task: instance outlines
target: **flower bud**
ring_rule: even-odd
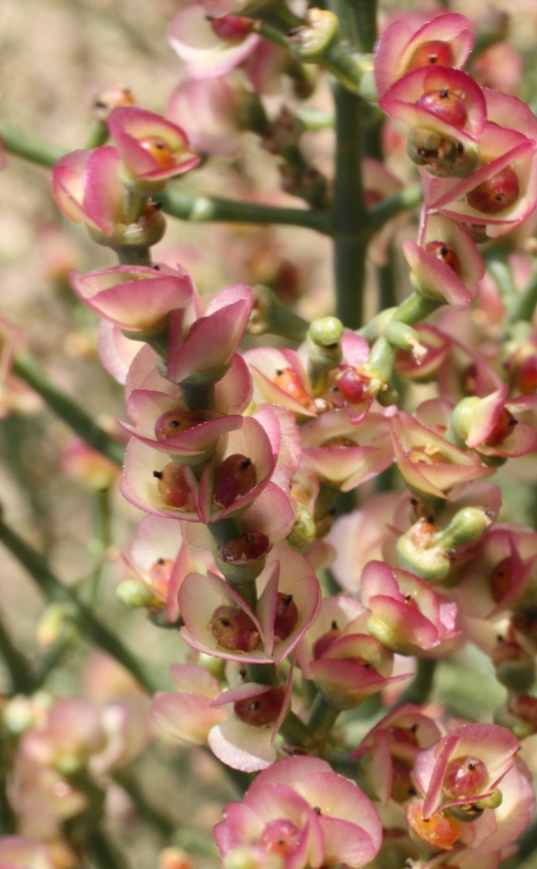
[[[131,106],[135,104],[135,100],[133,95],[129,88],[121,85],[117,85],[99,94],[93,103],[94,115],[96,119],[104,123],[106,122],[111,112],[118,107]]]
[[[116,596],[119,601],[127,607],[132,609],[154,607],[162,608],[164,605],[163,601],[155,595],[151,589],[143,582],[139,580],[130,579],[121,581],[116,589]]]
[[[305,548],[315,540],[316,534],[316,529],[313,517],[307,507],[300,503],[297,503],[297,517],[290,534],[287,539],[287,543],[291,546],[299,550]]]
[[[287,36],[293,55],[304,62],[314,62],[322,58],[326,51],[339,37],[339,19],[333,12],[316,8],[311,8],[307,11],[305,24],[295,29]]]
[[[535,665],[533,657],[518,643],[505,640],[499,637],[491,656],[496,672],[496,678],[510,691],[517,694],[523,694],[530,690],[535,678]]]
[[[479,540],[491,525],[491,519],[486,509],[469,506],[458,511],[445,529],[435,535],[435,543],[447,551],[462,545]]]
[[[435,532],[434,526],[430,525],[422,519],[398,539],[396,546],[398,563],[401,568],[415,574],[426,581],[433,584],[442,582],[448,576],[451,565],[450,558],[445,550],[439,545],[432,545]]]

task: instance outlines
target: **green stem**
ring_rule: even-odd
[[[120,265],[130,265],[152,267],[152,261],[150,248],[146,246],[126,245],[128,246],[116,247],[114,249]]]
[[[310,715],[308,723],[308,727],[315,733],[326,735],[332,728],[341,711],[332,705],[320,690],[314,701],[310,711]]]
[[[112,530],[111,526],[112,514],[110,500],[110,489],[106,488],[95,493],[95,497],[94,529],[93,552],[96,559],[96,564],[89,579],[90,592],[89,596],[91,606],[95,607],[98,601],[106,553],[112,542]]]
[[[178,218],[194,222],[220,221],[225,222],[265,224],[293,225],[308,228],[329,235],[331,231],[330,215],[326,212],[314,209],[301,209],[272,206],[208,196],[198,196],[170,188],[154,198],[162,202],[163,211]]]
[[[35,688],[35,680],[28,662],[24,656],[14,645],[1,620],[0,621],[0,654],[3,659],[10,678],[12,691],[15,694],[30,694]]]
[[[333,86],[336,112],[336,175],[334,185],[334,248],[336,291],[336,315],[346,327],[356,329],[361,325],[363,313],[363,298],[365,275],[365,259],[367,243],[364,238],[365,209],[361,169],[362,130],[361,125],[361,99],[337,82]]]
[[[367,227],[368,234],[371,235],[379,230],[389,220],[404,211],[412,209],[420,205],[423,199],[423,190],[421,184],[417,184],[408,187],[398,193],[386,198],[369,208]]]
[[[526,285],[521,293],[512,298],[508,313],[508,323],[514,323],[520,321],[530,322],[533,316],[537,302],[537,268],[535,268],[530,276]]]
[[[61,419],[81,438],[91,447],[105,456],[120,467],[123,463],[124,447],[97,425],[87,413],[69,397],[58,389],[44,374],[37,360],[28,353],[23,353],[15,357],[12,367],[13,374],[22,380],[39,394],[55,414]]]
[[[41,555],[31,547],[0,519],[0,541],[26,569],[48,601],[71,604],[74,614],[74,621],[80,633],[96,645],[101,647],[126,668],[149,693],[157,691],[160,687],[147,672],[143,663],[128,650],[114,633],[99,620],[78,598],[74,590],[62,584],[50,570]]]
[[[109,137],[108,123],[96,119],[92,124],[88,132],[88,134],[84,144],[84,149],[93,149],[101,146],[105,144]]]
[[[433,659],[419,659],[417,663],[417,669],[414,678],[408,687],[399,698],[395,706],[396,708],[404,704],[409,703],[420,705],[426,702],[430,696],[433,684],[437,661]]]
[[[279,732],[290,745],[307,748],[313,744],[314,740],[313,735],[309,727],[293,712],[289,711],[284,719],[280,728]]]
[[[0,136],[4,146],[7,151],[37,164],[51,168],[64,156],[68,153],[68,149],[61,146],[38,138],[4,124],[0,124]]]
[[[123,854],[101,825],[88,825],[84,835],[84,843],[91,858],[95,865],[99,869],[128,869],[129,865]]]
[[[151,803],[145,795],[139,783],[132,774],[124,770],[120,770],[113,773],[112,777],[117,784],[126,792],[140,816],[146,821],[164,838],[169,839],[175,832],[178,825],[173,820],[163,813]]]
[[[213,839],[205,833],[189,828],[183,827],[179,827],[173,836],[173,843],[190,853],[204,857],[215,862],[219,861],[220,854]],[[244,793],[246,787],[241,787],[241,793]]]
[[[376,0],[344,0],[344,2],[339,2],[339,7],[348,7],[348,17],[353,19],[354,25],[352,32],[354,45],[360,52],[372,52],[377,38],[377,4]]]

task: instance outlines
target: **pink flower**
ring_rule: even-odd
[[[484,467],[468,454],[456,448],[430,428],[421,424],[404,411],[400,411],[398,416],[392,420],[393,443],[397,465],[408,487],[419,496],[444,498],[446,493],[457,484],[491,475],[494,469]]]
[[[246,793],[242,803],[233,803],[226,807],[223,821],[215,827],[215,837],[221,853],[224,857],[235,849],[260,847],[267,852],[280,855],[285,869],[303,869],[307,866],[317,869],[342,863],[354,869],[358,869],[371,861],[379,849],[382,835],[381,824],[376,810],[371,802],[354,783],[332,772],[328,762],[306,756],[279,760],[259,775]]]
[[[360,594],[362,602],[372,612],[367,624],[367,630],[395,653],[409,655],[433,649],[442,643],[461,634],[455,627],[457,608],[452,601],[435,593],[428,583],[406,571],[391,568],[379,561],[373,561],[366,566],[362,575]]]
[[[110,236],[125,222],[124,207],[125,189],[119,178],[120,156],[116,149],[109,145],[92,150],[78,150],[66,155],[57,163],[52,172],[52,191],[57,204],[64,215],[74,222],[83,222],[92,230]]]
[[[413,70],[428,66],[437,66],[462,68],[472,49],[474,38],[469,28],[471,23],[464,16],[452,13],[444,14],[438,13],[434,18],[432,12],[429,16],[405,14],[389,26],[379,40],[375,52],[375,79],[380,97],[400,77]]]
[[[255,610],[251,609],[232,587],[212,572],[205,577],[193,573],[186,577],[179,592],[179,607],[186,626],[180,632],[186,642],[195,649],[226,660],[257,663],[280,662],[292,651],[316,615],[320,599],[318,581],[305,558],[288,547],[275,546],[268,556],[266,567],[256,581],[259,598]]]
[[[387,715],[368,732],[357,749],[351,755],[351,759],[361,759],[361,768],[368,782],[383,804],[387,805],[390,798],[398,803],[405,803],[415,790],[410,774],[414,766],[415,761],[420,752],[436,744],[442,734],[437,723],[430,717],[411,704],[404,704]]]
[[[407,238],[403,243],[403,253],[411,269],[411,283],[425,297],[449,303],[459,310],[467,308],[476,294],[478,281],[482,278],[485,270],[483,261],[474,243],[469,235],[459,224],[438,215],[428,216],[418,244]]]
[[[243,284],[237,284],[222,290],[213,297],[205,311],[201,313],[202,301],[196,299],[196,308],[200,311],[189,327],[185,328],[183,323],[171,324],[167,377],[177,383],[188,381],[195,383],[215,383],[226,373],[247,327],[252,307],[252,294],[250,288]]]
[[[199,79],[221,76],[240,64],[251,55],[259,43],[260,37],[252,31],[252,24],[249,19],[228,15],[210,20],[202,6],[192,5],[181,10],[173,19],[168,31],[168,39],[173,49],[184,62],[187,74],[190,78]]]
[[[121,160],[121,168],[128,186],[142,193],[146,194],[160,190],[170,178],[194,168],[200,161],[199,156],[190,150],[187,136],[183,129],[164,117],[134,106],[115,108],[108,120],[108,124],[111,138],[118,150]]]
[[[180,267],[172,269],[164,265],[152,267],[122,265],[88,273],[84,275],[72,270],[69,275],[72,286],[75,292],[82,301],[98,314],[127,331],[157,334],[164,329],[172,313],[177,311],[176,316],[192,301],[194,286],[188,273]]]
[[[497,390],[484,398],[470,398],[465,400],[455,408],[454,414],[460,422],[454,428],[469,449],[475,449],[480,455],[505,458],[525,455],[537,447],[537,432],[534,427],[520,422],[514,414],[521,412],[537,404],[537,396],[531,395],[508,400],[508,386],[504,385]]]
[[[167,108],[167,114],[172,121],[180,121],[195,148],[202,152],[213,155],[224,155],[228,156],[236,154],[241,145],[240,102],[247,94],[240,91],[222,76],[208,79],[188,79],[180,83],[170,97]]]
[[[486,121],[486,105],[482,90],[471,77],[459,70],[441,66],[428,66],[412,71],[396,81],[382,97],[379,104],[381,109],[395,120],[403,122],[412,129],[418,128],[436,132],[444,139],[451,141],[470,143],[478,142]]]

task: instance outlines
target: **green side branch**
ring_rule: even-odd
[[[161,687],[148,672],[143,664],[104,623],[99,620],[90,609],[81,602],[73,589],[63,584],[51,571],[42,556],[11,529],[4,521],[0,518],[0,541],[20,563],[26,570],[49,602],[67,604],[72,614],[72,618],[79,632],[91,642],[103,649],[130,672],[137,681],[151,694]]]

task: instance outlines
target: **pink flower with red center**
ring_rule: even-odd
[[[467,309],[477,292],[477,285],[485,270],[483,261],[473,241],[467,232],[457,223],[435,214],[427,218],[418,244],[407,238],[403,243],[403,253],[411,269],[411,281],[415,289],[427,298],[449,303],[459,310]]]
[[[521,526],[495,525],[474,548],[472,561],[462,571],[454,594],[461,610],[474,619],[495,620],[499,615],[507,610],[524,612],[534,604],[537,582],[537,533],[532,529]]]
[[[328,763],[320,759],[308,757],[297,757],[279,760],[258,776],[246,793],[242,803],[232,803],[225,808],[223,821],[215,827],[215,838],[220,851],[224,858],[236,849],[262,849],[269,854],[280,855],[284,869],[304,869],[308,866],[317,869],[342,863],[354,869],[358,869],[371,861],[381,845],[382,829],[377,811],[371,802],[354,783],[334,773]]]
[[[260,423],[250,417],[236,417],[231,431],[220,437],[217,446],[198,479],[188,466],[171,461],[164,449],[154,449],[137,437],[129,442],[125,458],[124,473],[119,487],[127,499],[142,510],[164,516],[170,516],[207,523],[226,517],[240,514],[260,495],[270,482],[276,462],[269,439]],[[188,447],[177,447],[178,453],[184,459],[194,459],[187,454]],[[200,423],[202,440],[207,423]],[[231,418],[222,417],[222,425]]]
[[[366,777],[368,783],[385,807],[390,798],[397,803],[403,803],[416,793],[410,774],[414,766],[415,760],[420,752],[431,747],[437,743],[442,734],[437,723],[412,704],[404,704],[387,715],[371,729],[361,742],[360,746],[351,755],[351,759],[361,759],[361,771]]]
[[[56,203],[64,215],[74,222],[82,222],[92,231],[108,237],[125,230],[126,217],[124,211],[125,189],[119,178],[120,156],[117,150],[109,145],[92,150],[79,150],[68,154],[60,160],[52,170],[52,190]]]
[[[430,428],[423,425],[404,411],[400,411],[397,417],[391,420],[395,459],[407,486],[419,497],[428,497],[445,498],[447,492],[457,484],[491,475],[495,469],[483,467],[476,459],[455,447]]]
[[[205,577],[192,573],[184,580],[179,593],[179,607],[186,626],[180,632],[186,642],[197,650],[226,660],[257,663],[280,662],[292,651],[316,615],[320,600],[319,584],[306,559],[298,553],[286,547],[275,546],[268,555],[266,566],[260,576],[255,580],[259,599],[253,611],[230,585],[211,572]]]
[[[177,690],[173,692],[155,692],[151,709],[151,719],[154,725],[173,737],[195,745],[207,744],[208,734],[212,727],[226,718],[226,711],[213,707],[213,701],[220,696],[221,690],[217,679],[201,666],[176,664],[170,668],[171,676]]]
[[[180,83],[170,97],[167,108],[167,115],[173,122],[179,121],[186,130],[194,148],[206,154],[231,156],[239,151],[242,140],[241,120],[240,115],[241,102],[247,95],[221,76],[208,79],[188,79]]]
[[[412,129],[420,129],[436,132],[443,139],[471,144],[478,142],[486,121],[486,105],[482,90],[467,74],[459,70],[446,67],[427,66],[409,73],[396,81],[382,97],[379,104],[381,109],[395,120],[402,122]]]
[[[17,835],[0,836],[0,864],[3,869],[44,869],[57,869],[58,848],[62,850],[58,842],[51,844]],[[66,849],[61,855],[67,862],[67,868],[70,864],[70,855]]]
[[[183,129],[164,117],[134,106],[116,108],[109,116],[108,123],[111,138],[119,153],[121,160],[120,171],[123,179],[128,187],[144,194],[148,194],[162,189],[168,179],[193,168],[200,162],[200,157],[191,150],[187,136]]]
[[[526,112],[521,111],[516,98],[501,95],[505,101],[513,101],[512,111],[506,106],[502,106],[503,114],[507,115],[509,124],[521,123],[518,128],[528,132],[529,136],[491,121],[490,114],[496,107],[498,99],[492,96],[495,92],[487,92],[488,120],[481,135],[479,147],[480,167],[468,177],[461,179],[423,177],[425,200],[428,210],[432,212],[439,211],[453,219],[484,227],[487,236],[493,238],[508,233],[525,220],[534,209],[537,201],[537,174],[535,117],[530,127],[526,118],[527,107],[522,104]]]
[[[435,746],[420,753],[416,759],[413,778],[420,790],[425,796],[423,807],[424,819],[428,818],[436,811],[459,806],[467,806],[491,797],[514,762],[515,755],[519,748],[519,743],[515,736],[506,728],[491,724],[469,723],[453,729]]]
[[[253,22],[249,19],[228,14],[212,19],[208,18],[204,9],[200,6],[192,5],[181,10],[173,19],[168,30],[168,39],[173,49],[184,62],[187,75],[194,79],[212,78],[223,75],[246,60],[254,52],[261,39],[253,30]]]
[[[323,414],[316,419],[306,423],[301,427],[302,451],[302,464],[304,468],[313,470],[322,481],[340,488],[344,491],[350,491],[361,483],[376,476],[393,463],[393,452],[390,440],[390,423],[383,415],[371,412],[358,425],[354,424],[344,410],[333,410]]]
[[[399,681],[407,676],[392,676],[393,653],[374,637],[365,634],[369,615],[364,606],[351,598],[341,595],[323,600],[320,613],[297,647],[297,660],[306,678],[313,680],[337,709],[351,709],[363,702],[368,696],[381,690],[387,685]]]
[[[270,686],[250,682],[246,682],[223,693],[213,703],[213,707],[220,709],[226,706],[230,707],[226,718],[215,725],[208,734],[209,745],[213,752],[222,762],[235,769],[240,769],[246,772],[253,772],[267,768],[276,760],[277,754],[274,744],[277,734],[290,706],[293,667],[291,667],[286,685]]]
[[[472,49],[474,40],[468,19],[461,15],[452,13],[435,15],[430,13],[428,18],[424,15],[406,14],[391,24],[382,35],[375,50],[375,78],[379,95],[382,97],[386,90],[403,75],[423,67],[451,67],[462,68]]]
[[[245,284],[237,284],[224,289],[214,296],[204,311],[201,299],[195,299],[195,317],[189,326],[182,323],[172,323],[170,331],[167,376],[173,382],[214,383],[221,379],[232,364],[233,358],[248,324],[252,307],[252,292]]]
[[[460,635],[456,627],[457,606],[452,601],[435,593],[430,585],[409,572],[389,567],[381,561],[372,561],[365,568],[361,578],[360,595],[363,604],[371,611],[366,630],[397,654],[410,655],[429,650]]]
[[[194,290],[192,280],[186,271],[180,267],[172,269],[164,265],[151,267],[123,265],[83,274],[71,270],[69,277],[75,293],[84,303],[98,314],[126,331],[151,335],[160,333],[168,324],[171,314],[181,317],[184,310],[192,301]]]
[[[317,409],[306,370],[302,360],[297,352],[286,348],[280,349],[265,347],[260,347],[245,351],[244,358],[252,373],[254,381],[254,398],[258,403],[267,402],[283,405],[293,412],[298,419],[315,416]]]

